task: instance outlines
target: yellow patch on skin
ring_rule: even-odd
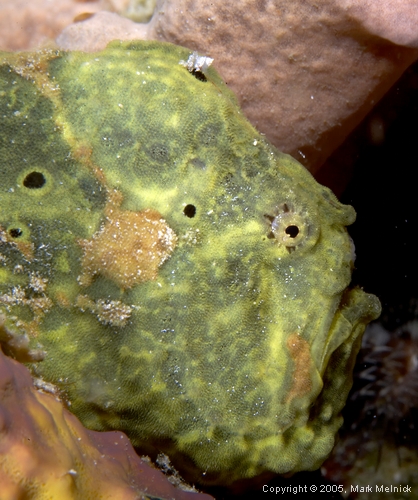
[[[109,210],[105,223],[99,231],[95,233],[91,239],[78,241],[84,251],[82,262],[84,273],[78,278],[81,285],[86,286],[90,284],[94,275],[99,274],[112,280],[124,289],[130,288],[138,283],[156,279],[159,267],[169,258],[177,243],[177,236],[162,217],[160,213],[151,209],[147,209],[137,212],[122,210],[115,208]]]
[[[287,397],[287,402],[299,396],[303,396],[310,393],[312,386],[311,372],[312,368],[310,346],[306,340],[302,339],[300,335],[296,333],[292,333],[287,340],[287,348],[289,349],[290,355],[294,362],[293,382]]]

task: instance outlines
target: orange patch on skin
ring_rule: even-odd
[[[287,340],[287,348],[289,349],[290,355],[294,362],[293,381],[289,393],[287,397],[287,401],[291,400],[299,396],[303,396],[311,392],[312,388],[312,382],[311,377],[312,368],[310,347],[309,343],[296,333],[292,333]]]
[[[108,210],[105,224],[90,239],[79,242],[84,251],[82,262],[84,272],[79,279],[80,284],[86,286],[90,284],[94,275],[99,274],[116,282],[124,290],[142,282],[156,279],[159,267],[169,258],[177,243],[177,237],[158,211],[147,209],[137,212],[113,208]]]
[[[86,144],[75,143],[72,148],[72,154],[74,159],[82,163],[90,169],[93,174],[103,187],[104,186],[108,190],[104,173],[102,169],[93,163],[91,159],[92,153],[91,147]],[[75,142],[75,139],[72,140]]]
[[[50,64],[55,58],[59,57],[59,52],[55,48],[46,48],[30,53],[24,52],[17,52],[10,56],[10,61],[14,72],[36,85],[41,93],[54,103],[56,109],[61,109],[62,103],[59,98],[59,87],[55,84],[54,79],[51,80],[49,73]]]
[[[62,291],[58,291],[55,295],[55,299],[56,301],[60,306],[68,308],[72,306],[72,303],[70,299],[66,293]]]
[[[30,262],[33,260],[34,256],[34,245],[29,242],[25,242],[14,241],[10,242],[13,243],[25,258],[26,260]]]

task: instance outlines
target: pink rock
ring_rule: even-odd
[[[418,5],[416,0],[336,0],[338,4],[345,9],[347,9],[347,13],[351,18],[355,19],[369,32],[386,39],[398,45],[418,48]]]

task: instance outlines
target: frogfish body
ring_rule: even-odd
[[[377,298],[349,285],[353,266],[353,247],[345,227],[355,220],[354,208],[340,204],[330,190],[318,184],[298,162],[273,148],[243,117],[235,97],[212,68],[188,65],[189,50],[156,42],[113,42],[105,51],[93,54],[47,50],[28,54],[0,54],[0,339],[6,352],[27,363],[34,376],[56,385],[86,427],[96,430],[118,429],[127,433],[135,447],[148,454],[166,453],[185,476],[200,483],[225,484],[265,474],[284,474],[317,468],[331,450],[351,382],[351,372],[365,325],[380,314]]]

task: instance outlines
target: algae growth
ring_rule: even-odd
[[[44,359],[30,364],[31,372],[58,386],[71,403],[71,410],[92,430],[125,430],[135,446],[147,453],[166,452],[181,472],[194,482],[224,484],[266,473],[285,473],[317,468],[332,448],[351,381],[352,368],[365,325],[380,313],[377,299],[359,289],[348,289],[353,265],[352,245],[345,228],[356,219],[353,208],[341,204],[294,159],[275,150],[242,116],[234,96],[212,68],[190,72],[184,63],[191,53],[186,49],[154,42],[118,42],[95,54],[47,51],[30,54],[2,54],[0,74],[1,165],[0,170],[0,310],[5,317],[1,335],[7,351],[16,355],[29,337],[27,358]]]

